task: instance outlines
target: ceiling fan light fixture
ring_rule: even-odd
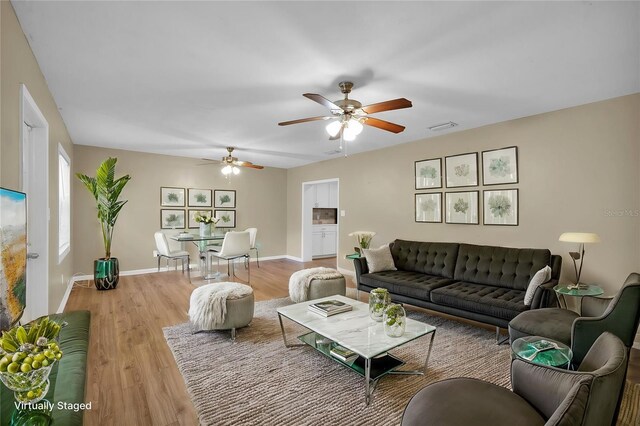
[[[233,165],[232,171],[234,175],[238,175],[240,173],[240,169],[238,167],[234,166]]]
[[[357,135],[357,134],[348,127],[346,127],[343,132],[343,139],[346,141],[350,142],[355,140]]]
[[[358,135],[363,131],[364,126],[356,119],[352,118],[348,121],[347,126],[348,130],[357,136]]]
[[[342,123],[336,120],[331,122],[326,126],[326,130],[328,134],[332,137],[333,137],[337,136],[340,131],[342,127]]]
[[[221,171],[223,175],[230,175],[228,174],[232,173],[232,167],[228,164],[224,166]]]

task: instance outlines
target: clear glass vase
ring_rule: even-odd
[[[388,290],[383,288],[376,288],[371,291],[369,297],[369,311],[370,317],[374,320],[379,322],[382,321],[385,308],[390,302],[390,296]]]
[[[388,305],[384,311],[383,320],[385,333],[391,337],[399,337],[404,334],[406,325],[406,312],[402,305],[392,303]]]
[[[33,370],[26,373],[20,372],[14,373],[4,372],[0,372],[0,381],[8,388],[13,391],[15,399],[20,403],[31,404],[38,402],[45,397],[49,387],[49,376],[55,360],[50,365]]]

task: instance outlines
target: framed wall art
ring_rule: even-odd
[[[185,188],[169,187],[161,187],[161,206],[166,207],[185,207]]]
[[[213,214],[213,212],[211,209],[205,210],[190,210],[192,209],[188,210],[188,228],[192,229],[197,228],[199,228],[199,223],[195,221],[195,218],[196,214],[200,213],[200,215],[207,215],[209,216]]]
[[[236,190],[214,190],[214,208],[236,208]]]
[[[185,229],[185,209],[160,209],[161,229]]]
[[[418,161],[415,161],[415,190],[424,189],[431,189],[442,188],[442,158],[437,158],[435,159],[430,159]]]
[[[188,188],[188,207],[212,207],[212,189],[200,189]]]
[[[415,222],[434,223],[442,223],[442,192],[437,193],[415,194]]]
[[[469,191],[465,192],[446,192],[446,223],[455,224],[479,224],[479,191]]]
[[[478,152],[445,157],[446,179],[446,188],[478,186]]]
[[[217,228],[235,228],[236,224],[236,212],[233,210],[214,210],[214,217],[219,219],[216,225]]]
[[[518,183],[518,165],[517,146],[487,151],[482,151],[482,163],[483,185],[493,185]]]
[[[483,191],[483,202],[484,206],[483,217],[483,223],[486,225],[502,225],[517,226],[519,221],[519,202],[518,197],[519,193],[518,189],[510,189],[508,190],[487,190]]]

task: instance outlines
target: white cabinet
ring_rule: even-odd
[[[314,208],[337,208],[338,206],[337,182],[330,182],[326,183],[321,183],[313,185],[311,194]]]
[[[315,184],[316,190],[315,207],[320,208],[329,208],[330,196],[330,188],[329,183]]]
[[[329,200],[328,207],[331,208],[338,208],[338,183],[336,182],[331,182],[327,185],[329,185]]]
[[[312,234],[312,256],[331,256],[336,254],[337,240],[337,233],[334,226],[321,227],[319,226],[314,227],[314,231]]]

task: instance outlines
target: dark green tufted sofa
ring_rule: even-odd
[[[49,315],[50,319],[60,322],[65,321],[69,324],[61,330],[59,338],[59,345],[64,354],[62,359],[54,366],[49,377],[50,387],[45,399],[53,403],[54,407],[51,414],[52,425],[71,426],[83,424],[83,410],[59,409],[56,404],[60,402],[72,404],[84,403],[87,355],[89,342],[90,316],[89,311],[74,311],[68,313]],[[0,426],[9,425],[15,410],[13,392],[0,383],[0,402],[1,406],[0,417]]]
[[[397,271],[369,272],[365,258],[354,259],[357,288],[368,292],[374,288],[381,287],[388,289],[393,300],[505,328],[511,319],[526,310],[546,307],[555,305],[555,296],[552,289],[557,284],[561,267],[561,257],[550,253],[548,249],[525,249],[453,243],[396,240],[389,245]],[[530,306],[524,305],[524,296],[530,280],[537,271],[548,265],[552,270],[552,279],[538,288]]]

